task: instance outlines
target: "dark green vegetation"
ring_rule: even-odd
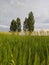
[[[35,22],[34,17],[32,12],[29,12],[28,17],[29,18],[25,18],[25,20],[23,24],[23,30],[26,31],[26,30],[31,32],[34,31],[34,24]],[[21,21],[19,17],[15,20],[12,20],[10,26],[10,31],[16,32],[14,31],[20,32],[21,30]]]
[[[21,25],[20,18],[15,19],[17,20],[12,20],[11,23],[10,27],[10,31],[14,31],[12,32],[16,31],[20,32],[21,30]]]
[[[35,22],[34,17],[32,12],[30,12],[27,19],[26,17],[25,19],[23,27],[23,30],[26,31],[27,30],[31,32],[32,31],[34,31],[34,24]]]
[[[49,37],[47,36],[21,36],[9,35],[3,34],[1,35],[0,33],[0,65],[49,65]]]

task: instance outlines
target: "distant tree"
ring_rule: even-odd
[[[30,12],[28,18],[28,23],[27,21],[28,27],[28,31],[33,31],[34,29],[34,24],[35,22],[34,17],[32,12]]]
[[[21,25],[20,18],[17,18],[16,21],[16,31],[20,32],[21,30]]]
[[[34,29],[34,24],[35,22],[34,17],[32,12],[30,12],[28,18],[25,18],[24,24],[23,25],[23,29],[24,31],[28,30],[29,31],[33,31]]]
[[[10,30],[11,31],[16,31],[20,32],[21,30],[21,25],[20,18],[17,18],[16,21],[14,20],[11,21]]]
[[[23,24],[23,29],[25,32],[28,28],[28,23],[27,25],[28,19],[26,17],[25,20]]]
[[[12,19],[10,27],[10,31],[16,31],[16,22],[17,21],[13,20]]]

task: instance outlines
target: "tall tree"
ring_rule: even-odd
[[[28,23],[27,25],[28,19],[26,17],[25,20],[23,24],[23,29],[24,31],[28,30]]]
[[[12,19],[10,27],[10,31],[16,31],[16,22],[17,21],[13,20]]]
[[[28,30],[31,31],[35,30],[34,29],[34,24],[35,22],[34,17],[32,12],[30,12],[28,18],[28,23],[27,21],[28,26]]]
[[[34,24],[35,22],[34,17],[32,12],[30,12],[27,19],[26,17],[23,25],[23,29],[24,31],[28,30],[29,31],[33,31],[34,29]]]
[[[16,31],[20,32],[21,30],[21,25],[20,18],[17,18],[16,21]]]

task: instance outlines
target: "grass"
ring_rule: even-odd
[[[9,35],[5,34],[0,34],[0,65],[49,65],[49,36],[21,36],[11,35],[7,34]]]

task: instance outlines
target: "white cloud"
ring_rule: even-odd
[[[11,0],[10,3],[13,7],[14,6],[19,7],[17,6],[21,7],[19,6],[24,6],[24,2],[22,2],[18,0]]]
[[[49,23],[39,23],[35,24],[34,28],[35,26],[35,29],[45,30],[43,29],[49,29]]]
[[[20,6],[24,6],[24,3],[23,3],[19,1],[17,1],[17,5]]]
[[[9,26],[5,25],[0,25],[1,28],[11,28]]]

